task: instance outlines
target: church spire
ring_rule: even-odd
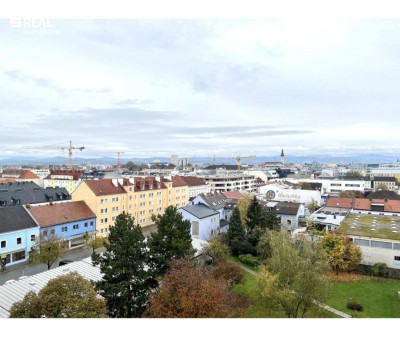
[[[282,148],[281,155],[281,160],[280,160],[283,165],[284,163],[284,152]]]

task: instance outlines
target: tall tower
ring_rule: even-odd
[[[284,164],[284,152],[282,148],[281,154],[280,161],[283,166]]]

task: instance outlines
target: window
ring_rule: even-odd
[[[287,225],[291,225],[292,224],[291,220],[287,220]]]
[[[14,262],[22,260],[26,259],[25,258],[25,251],[21,251],[19,252],[13,253],[12,256],[12,261]]]
[[[390,242],[377,241],[371,240],[371,247],[376,247],[381,248],[392,249],[392,243]]]
[[[369,246],[369,240],[359,239],[354,239],[354,243],[360,246]]]
[[[18,238],[17,239],[17,245],[21,244],[22,242],[22,238],[20,237]]]
[[[1,241],[0,249],[1,248],[6,248],[6,241]]]
[[[74,230],[78,230],[79,228],[79,224],[74,224],[73,227]]]
[[[43,236],[47,236],[48,235],[48,231],[46,230],[43,231]]]
[[[55,235],[55,229],[51,229],[50,233],[51,235]]]
[[[67,232],[67,226],[65,226],[61,228],[62,233],[63,232]]]
[[[394,260],[396,261],[400,261],[400,256],[394,256]]]
[[[86,228],[88,227],[88,223],[86,221],[84,224],[85,229]]]
[[[198,236],[199,234],[199,222],[197,221],[192,221],[192,235],[194,236]]]
[[[36,236],[35,235],[31,235],[31,242],[35,241],[36,240]]]
[[[94,222],[92,221],[90,221],[90,226],[94,226]]]

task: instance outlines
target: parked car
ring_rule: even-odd
[[[67,265],[68,264],[73,262],[75,261],[69,260],[62,260],[59,262],[59,266]]]

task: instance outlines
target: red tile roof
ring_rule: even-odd
[[[79,178],[84,172],[83,170],[50,170],[50,174],[44,179],[52,179],[53,174],[54,175],[58,176],[72,176],[73,181],[74,180],[78,180]]]
[[[112,179],[101,179],[99,180],[86,180],[83,182],[87,184],[87,185],[93,192],[96,196],[103,196],[108,195],[123,194],[127,193],[123,187],[119,184],[116,186],[113,184]]]
[[[39,177],[34,173],[30,170],[26,170],[28,171],[23,172],[18,179],[39,179]]]
[[[188,184],[179,176],[172,176],[171,178],[173,185],[173,187],[179,187],[188,186]]]
[[[354,209],[365,210],[370,210],[371,208],[371,203],[369,199],[360,198],[356,198],[354,204]]]
[[[330,207],[336,207],[352,209],[353,199],[351,198],[339,198],[331,197],[326,200],[325,206]]]
[[[387,212],[395,212],[399,213],[400,211],[400,200],[389,200],[385,202],[384,211]]]
[[[223,192],[223,194],[226,198],[235,199],[239,199],[243,197],[243,194],[238,191],[229,191],[227,192]]]
[[[60,224],[72,222],[79,221],[92,218],[96,218],[96,216],[93,212],[88,206],[85,201],[76,201],[74,202],[70,202],[49,204],[43,205],[33,206],[31,205],[27,210],[34,218],[38,222],[41,227],[46,227],[55,225]]]
[[[188,186],[201,186],[206,185],[206,183],[203,179],[193,176],[180,176],[180,178],[186,182]]]

